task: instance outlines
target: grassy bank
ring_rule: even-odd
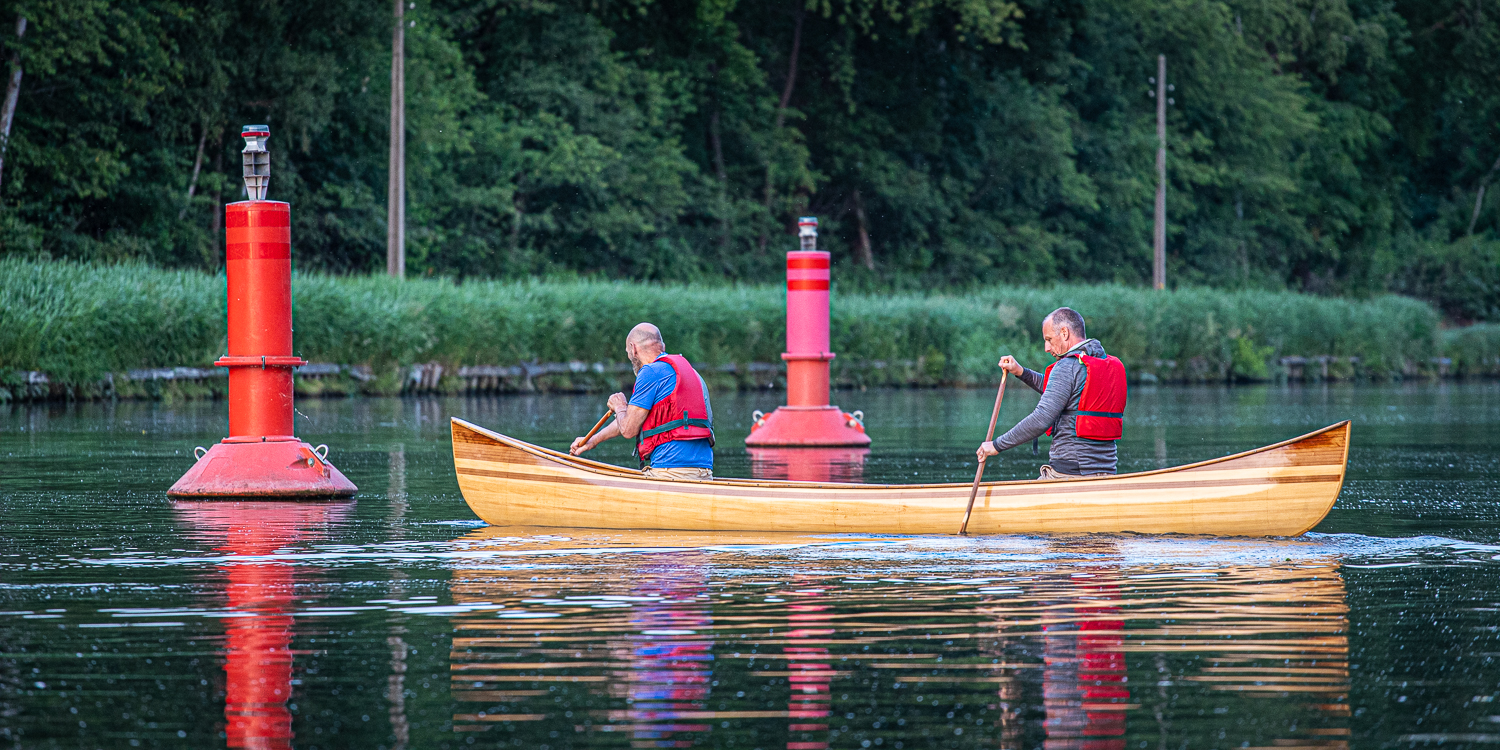
[[[1084,312],[1092,335],[1101,339],[1138,377],[1190,381],[1273,378],[1281,356],[1339,356],[1331,375],[1385,377],[1432,371],[1431,360],[1449,350],[1464,351],[1462,372],[1480,374],[1500,347],[1500,331],[1472,329],[1441,334],[1434,309],[1411,299],[1390,296],[1358,301],[1276,292],[1187,289],[1164,293],[1118,286],[1061,286],[1045,289],[995,287],[965,296],[835,294],[832,331],[836,377],[848,384],[980,384],[995,380],[997,356],[1012,352],[1034,367],[1044,363],[1038,330],[1040,317],[1061,304]],[[662,326],[670,347],[704,365],[778,361],[784,342],[784,294],[778,286],[696,287],[579,281],[467,282],[307,275],[294,281],[296,353],[312,361],[368,365],[379,375],[411,363],[439,362],[447,366],[622,360],[622,336],[635,321],[650,320]],[[128,265],[108,266],[0,259],[0,371],[44,370],[56,381],[83,384],[135,368],[208,365],[225,350],[225,283],[222,276]]]
[[[1445,356],[1451,360],[1448,370],[1455,375],[1472,377],[1476,376],[1489,377],[1500,376],[1500,324],[1479,324],[1443,332],[1443,347]]]

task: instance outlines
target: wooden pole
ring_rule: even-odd
[[[1158,150],[1156,160],[1158,183],[1155,201],[1153,273],[1153,288],[1159,290],[1165,289],[1166,277],[1165,244],[1166,240],[1166,113],[1167,100],[1166,65],[1166,55],[1159,55],[1156,85]]]
[[[393,277],[404,278],[405,272],[405,168],[404,159],[406,135],[405,130],[404,73],[404,4],[408,0],[395,0],[391,82],[390,145],[389,164],[387,273]]]
[[[981,456],[978,466],[964,518],[958,535],[966,535],[967,525],[970,519],[977,492],[985,467],[985,459]],[[993,440],[993,436],[1003,400],[1005,389],[1007,372],[1002,371],[1002,377],[987,434],[986,442]]]

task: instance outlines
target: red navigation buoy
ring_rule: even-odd
[[[801,250],[787,253],[787,351],[781,355],[787,363],[787,403],[768,415],[757,414],[746,442],[747,446],[867,446],[872,441],[865,433],[861,415],[844,413],[839,407],[829,404],[830,380],[830,362],[836,355],[830,351],[829,318],[830,253],[816,249],[817,220],[814,216],[799,219]]]
[[[352,496],[358,489],[327,461],[325,445],[316,449],[293,435],[293,368],[307,363],[292,353],[290,210],[288,203],[264,200],[269,181],[269,158],[265,148],[269,127],[254,125],[244,127],[244,181],[250,199],[226,206],[226,272],[228,284],[228,354],[214,364],[229,368],[229,436],[200,455],[194,466],[167,491],[172,497],[267,497],[308,498]]]

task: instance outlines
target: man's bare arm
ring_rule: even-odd
[[[641,407],[627,405],[623,412],[616,410],[616,419],[585,442],[583,437],[576,438],[570,447],[569,453],[576,456],[592,449],[604,441],[618,437],[633,438],[639,433],[649,412]]]
[[[576,456],[590,450],[606,440],[620,436],[619,420],[615,420],[595,434],[585,442],[585,438],[581,436],[576,438],[572,443],[569,449],[570,454]]]
[[[627,438],[634,438],[639,434],[649,413],[647,409],[632,405],[629,405],[621,419],[618,412],[615,424],[620,425],[619,432],[620,436]]]

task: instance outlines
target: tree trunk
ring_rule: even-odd
[[[1489,183],[1497,170],[1500,170],[1500,158],[1498,158],[1489,170],[1480,181],[1475,203],[1467,230],[1467,236],[1472,236],[1474,232],[1482,207],[1485,194]]]
[[[518,191],[513,197],[513,214],[509,241],[512,260],[518,255],[523,218],[525,211],[525,195]]]
[[[795,15],[794,35],[788,65],[788,72],[782,96],[779,103],[777,112],[776,127],[778,131],[784,126],[785,113],[794,90],[798,67],[798,60],[800,48],[800,41],[805,14],[805,10],[799,10]]]
[[[11,56],[11,73],[8,83],[3,108],[0,108],[0,177],[3,177],[4,156],[8,146],[23,73],[19,45],[13,49]],[[18,41],[22,38],[26,29],[27,19],[22,15],[18,15],[16,25],[16,34]]]
[[[724,161],[720,128],[720,111],[716,100],[715,108],[710,117],[709,129],[710,141],[716,175],[719,179],[721,196],[720,217],[721,238],[720,243],[721,247],[727,246],[730,239],[728,212],[729,208],[727,172]]]
[[[220,243],[224,240],[222,223],[224,214],[224,209],[221,192],[223,180],[218,180],[213,196],[213,210],[211,215],[210,232],[215,261],[222,262],[225,257]],[[224,150],[222,146],[222,132],[217,132],[215,142],[215,161],[214,170],[216,174],[223,175],[223,162]]]
[[[727,184],[727,173],[723,153],[720,129],[720,109],[716,106],[710,117],[710,141],[715,172],[721,183]]]
[[[1248,256],[1248,251],[1243,222],[1244,216],[1243,195],[1241,191],[1237,190],[1235,195],[1236,233],[1239,237],[1238,248],[1239,258],[1242,268],[1243,278],[1248,281],[1250,273],[1250,266]]]
[[[208,127],[204,124],[197,149],[194,165],[186,197],[186,203],[179,213],[179,220],[184,219],[195,194],[196,186],[201,170],[204,154]]]
[[[782,95],[778,106],[773,134],[777,136],[784,125],[785,113],[794,90],[796,78],[802,28],[805,17],[805,10],[799,9],[795,15],[794,34],[788,64],[788,71]],[[766,175],[764,191],[764,205],[769,212],[774,201],[773,168],[769,158],[766,165]],[[760,249],[763,253],[768,244],[769,236],[763,232],[759,241]]]
[[[860,191],[856,189],[853,193],[853,200],[858,226],[858,233],[856,245],[856,253],[858,261],[867,269],[873,271],[874,267],[873,253],[868,231],[867,217]]]

